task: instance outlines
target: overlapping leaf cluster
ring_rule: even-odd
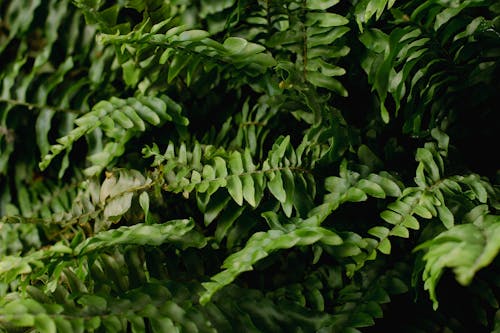
[[[343,332],[397,329],[408,331],[498,331],[500,238],[498,166],[478,168],[463,145],[467,131],[484,131],[485,147],[494,143],[499,131],[489,129],[499,70],[499,6],[493,1],[352,1],[324,0],[110,1],[103,0],[35,1],[0,2],[0,332],[30,331],[49,332]],[[457,294],[456,287],[465,295],[457,301],[442,295]],[[404,305],[410,310],[402,318],[399,309]],[[411,318],[424,315],[426,324]],[[466,122],[472,112],[478,120]]]

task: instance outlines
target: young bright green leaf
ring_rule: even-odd
[[[417,219],[411,215],[405,215],[401,224],[406,227],[414,230],[418,230],[420,227],[419,223]]]
[[[413,207],[413,212],[423,218],[427,219],[431,219],[433,216],[431,212],[426,208],[425,207],[420,205],[415,205],[417,206]]]
[[[380,226],[375,226],[368,230],[368,233],[380,239],[388,238],[386,237],[389,235],[390,231],[388,228]]]
[[[379,243],[377,249],[382,253],[388,255],[391,253],[391,244],[388,238],[383,238]]]
[[[150,202],[148,193],[146,192],[142,192],[139,197],[139,203],[144,212],[145,216],[145,221],[146,223],[150,223],[151,222],[149,214],[149,206]]]
[[[390,235],[392,235],[404,238],[408,238],[409,236],[409,232],[407,228],[402,225],[397,225],[390,231]]]

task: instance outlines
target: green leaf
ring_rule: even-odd
[[[414,230],[418,230],[420,227],[419,223],[417,219],[411,215],[405,215],[401,224],[406,227]]]
[[[434,160],[432,153],[428,150],[424,148],[417,148],[416,160],[422,163],[423,163],[425,169],[429,174],[434,182],[438,181],[440,179],[440,175],[439,168],[435,161]]]
[[[385,192],[381,186],[374,182],[366,179],[362,179],[358,182],[357,182],[355,186],[363,191],[369,195],[378,198],[385,198],[386,196]]]
[[[38,314],[35,318],[35,326],[40,332],[41,333],[56,333],[57,331],[56,325],[52,318],[49,315],[45,314]]]
[[[342,16],[338,14],[333,13],[317,12],[308,12],[306,15],[306,25],[311,26],[316,24],[320,27],[333,27],[345,25],[349,23],[349,20]]]
[[[183,32],[178,35],[177,40],[178,41],[182,41],[182,42],[186,41],[193,42],[199,41],[206,38],[211,35],[207,31],[201,30],[189,30]]]
[[[234,175],[239,175],[243,174],[244,170],[243,166],[243,162],[241,154],[236,151],[231,153],[230,157],[228,162],[229,168]]]
[[[307,8],[313,10],[325,10],[335,5],[341,1],[339,0],[308,0],[306,4]]]
[[[270,252],[282,249],[287,249],[299,245],[310,245],[320,240],[331,245],[338,245],[342,243],[342,239],[335,233],[327,229],[320,227],[309,227],[305,226],[285,233],[281,230],[270,230],[266,232],[257,232],[253,234],[247,242],[244,248],[226,258],[222,266],[225,270],[213,276],[209,282],[201,283],[205,289],[200,296],[200,303],[203,305],[207,304],[216,292],[233,281],[241,273],[251,270],[253,265],[262,259],[268,256]]]
[[[180,73],[189,63],[192,59],[192,57],[184,54],[179,53],[175,55],[174,56],[170,64],[168,72],[167,81],[169,83],[171,83]]]
[[[151,222],[149,214],[149,196],[147,192],[142,192],[139,197],[139,203],[144,212],[145,216],[145,222],[148,224],[152,223]]]
[[[384,254],[389,255],[391,252],[391,244],[388,238],[384,238],[383,240],[382,238],[377,247],[380,252]]]
[[[277,200],[282,203],[286,201],[286,192],[283,185],[283,181],[281,175],[281,173],[276,171],[277,172],[274,172],[268,173],[269,180],[267,185],[270,191]]]
[[[386,237],[389,235],[390,231],[388,228],[380,226],[376,226],[368,230],[368,232],[369,234],[379,238],[380,239],[388,238]]]
[[[407,228],[401,225],[397,225],[391,230],[390,235],[392,235],[404,238],[408,238],[409,236],[409,232]]]
[[[227,178],[227,188],[229,193],[233,199],[237,204],[241,206],[243,203],[243,186],[242,182],[238,176],[232,175]]]
[[[384,210],[380,215],[385,221],[391,224],[397,225],[401,223],[404,217],[399,214],[390,210]]]
[[[413,209],[413,212],[423,218],[427,219],[431,219],[433,216],[431,212],[426,208],[420,205],[416,205]]]
[[[397,197],[401,196],[402,193],[400,188],[397,184],[397,183],[390,179],[386,177],[375,174],[371,174],[366,178],[369,180],[378,184],[384,191],[386,195],[390,196]]]
[[[367,196],[363,191],[355,187],[352,187],[348,189],[344,196],[346,201],[355,202],[359,202],[367,200],[368,197]]]
[[[443,204],[441,206],[437,206],[436,208],[440,219],[443,223],[444,226],[448,229],[450,229],[454,224],[454,217],[448,207]]]
[[[324,75],[318,72],[307,72],[307,80],[315,86],[325,88],[336,92],[340,95],[344,97],[348,97],[348,92],[338,80],[332,77]]]
[[[255,186],[254,181],[251,174],[246,174],[241,177],[243,190],[243,197],[252,207],[256,207],[257,206],[257,202],[255,192]]]
[[[115,220],[124,214],[130,209],[133,197],[133,193],[127,193],[120,196],[112,198],[111,200],[107,202],[104,211],[104,217],[110,219]]]
[[[229,37],[224,41],[223,46],[228,52],[230,54],[236,54],[240,53],[247,47],[248,43],[245,39],[237,37]]]

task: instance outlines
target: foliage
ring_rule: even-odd
[[[326,332],[367,332],[394,328],[414,332],[499,332],[500,187],[498,166],[493,162],[500,129],[495,117],[500,57],[500,6],[493,0],[420,1],[248,0],[185,1],[23,0],[0,2],[0,332]],[[403,305],[410,310],[395,317]]]

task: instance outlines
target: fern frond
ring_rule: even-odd
[[[15,280],[21,274],[27,274],[38,269],[46,270],[47,263],[51,260],[67,257],[79,258],[88,255],[93,252],[103,251],[103,249],[119,246],[130,245],[138,246],[143,245],[158,245],[168,242],[176,243],[180,244],[184,247],[196,246],[197,247],[203,247],[206,241],[203,236],[193,231],[194,225],[194,221],[190,220],[175,220],[161,224],[149,225],[141,224],[137,224],[131,227],[124,226],[117,229],[102,232],[81,242],[74,248],[69,247],[61,241],[47,248],[33,252],[22,257],[12,256],[6,256],[1,259],[0,264],[0,280],[5,283],[9,283]]]
[[[309,245],[320,242],[330,245],[340,245],[343,241],[336,233],[322,227],[298,226],[296,229],[286,232],[279,230],[270,230],[266,232],[260,232],[254,233],[248,241],[243,249],[227,257],[222,267],[226,269],[213,276],[210,282],[201,283],[205,289],[200,298],[200,303],[205,304],[209,302],[214,293],[230,283],[240,274],[246,271],[252,270],[252,266],[260,260],[268,256],[270,252],[282,249],[288,249],[297,246]]]
[[[479,206],[469,213],[470,217],[474,216],[470,222],[455,226],[433,238],[417,246],[414,251],[425,251],[423,258],[425,262],[425,267],[422,276],[424,283],[424,288],[429,291],[430,296],[435,310],[439,305],[436,294],[436,286],[445,268],[448,267],[452,268],[455,273],[458,282],[464,285],[470,284],[476,273],[481,269],[489,265],[496,257],[500,249],[500,216],[488,214],[488,212],[481,208],[482,214],[477,215]]]
[[[232,199],[240,206],[245,202],[255,208],[263,198],[266,188],[280,204],[287,216],[291,216],[294,207],[298,211],[301,207],[297,201],[304,200],[299,190],[305,187],[314,186],[307,175],[309,170],[304,169],[301,152],[296,152],[290,144],[289,137],[281,137],[274,144],[268,155],[267,159],[263,161],[261,167],[256,166],[248,149],[241,153],[237,151],[229,152],[209,146],[203,147],[196,142],[191,152],[188,151],[185,144],[181,144],[176,154],[173,144],[168,145],[165,155],[160,154],[158,146],[146,147],[143,151],[146,157],[154,157],[153,166],[160,166],[165,178],[164,190],[169,192],[182,193],[187,197],[192,190],[199,196],[203,197],[203,202],[208,202],[210,197],[221,188],[226,188]],[[295,188],[296,182],[300,185]],[[202,212],[206,211],[202,207]]]
[[[167,121],[171,121],[183,126],[187,125],[188,120],[180,115],[178,106],[166,96],[156,97],[149,97],[141,96],[136,98],[121,99],[113,97],[108,101],[101,101],[94,106],[91,111],[75,120],[76,127],[65,136],[57,139],[58,144],[52,145],[48,154],[44,156],[39,165],[42,170],[48,167],[52,160],[63,151],[70,149],[76,140],[98,128],[102,128],[105,135],[112,140],[105,145],[102,150],[88,157],[92,165],[84,171],[87,176],[97,175],[117,157],[122,155],[126,142],[135,135],[146,130],[146,122],[157,127]]]
[[[176,26],[163,33],[159,33],[171,20],[167,20],[151,27],[149,32],[144,31],[147,21],[137,29],[126,35],[100,34],[99,41],[104,44],[111,44],[119,46],[127,52],[121,51],[118,56],[123,67],[125,82],[132,87],[141,82],[143,86],[149,86],[152,82],[142,82],[143,75],[149,72],[152,67],[168,63],[167,83],[171,83],[181,72],[186,71],[186,79],[189,86],[194,73],[201,69],[207,71],[216,66],[222,69],[227,68],[227,64],[231,64],[235,68],[245,72],[248,76],[254,76],[264,72],[276,63],[271,55],[265,52],[265,47],[238,37],[229,37],[222,43],[210,38],[208,32],[201,30],[193,30],[186,26]]]
[[[450,110],[460,108],[460,105],[453,104],[456,100],[452,96],[460,91],[476,90],[483,82],[492,80],[492,70],[495,66],[489,62],[488,56],[483,57],[478,52],[490,53],[485,50],[480,51],[468,42],[476,38],[485,39],[496,38],[485,31],[496,31],[492,21],[484,17],[473,17],[464,13],[477,7],[486,7],[490,5],[489,1],[470,2],[465,0],[455,7],[446,2],[439,1],[435,3],[425,3],[414,9],[410,3],[407,10],[403,5],[403,10],[394,12],[397,28],[393,28],[389,36],[379,29],[366,29],[359,38],[369,51],[363,63],[363,67],[368,76],[368,80],[379,96],[381,117],[386,122],[390,121],[386,98],[390,95],[394,99],[396,116],[403,105],[408,119],[405,124],[405,131],[417,134],[424,130],[423,125],[430,129],[437,126],[439,122],[450,114]],[[462,79],[470,67],[483,69],[471,72],[466,84]],[[431,111],[429,124],[423,123],[430,114],[423,113]],[[371,7],[372,1],[363,1],[364,5]],[[387,1],[380,1],[382,11]],[[484,75],[480,80],[476,75]],[[436,99],[437,94],[443,98]]]
[[[356,18],[356,22],[360,31],[363,32],[365,26],[373,16],[375,16],[375,20],[379,20],[382,15],[385,11],[390,10],[395,4],[396,0],[388,0],[374,1],[362,0],[356,4],[354,14]]]

